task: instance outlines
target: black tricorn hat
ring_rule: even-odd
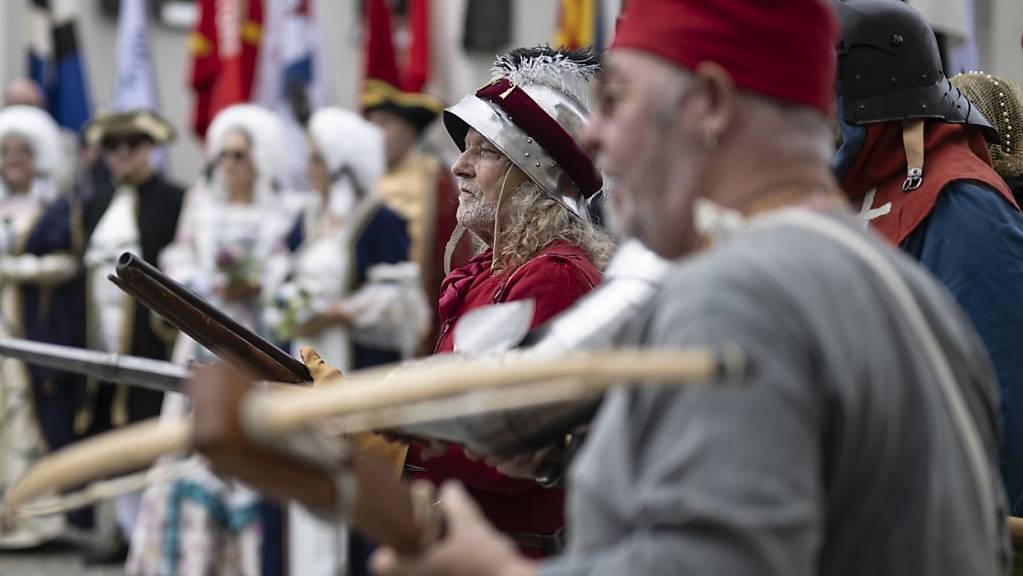
[[[84,127],[84,138],[87,143],[94,144],[101,142],[105,137],[141,134],[151,139],[158,144],[166,143],[174,139],[177,132],[171,123],[153,111],[144,109],[130,111],[103,113],[98,114]]]
[[[375,110],[386,110],[397,115],[416,127],[417,132],[422,132],[443,111],[443,104],[439,99],[424,93],[405,92],[386,82],[376,79],[366,79],[360,101],[364,115]]]

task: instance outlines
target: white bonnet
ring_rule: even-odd
[[[385,170],[385,154],[383,134],[378,128],[356,113],[335,107],[328,107],[317,110],[309,120],[309,133],[313,144],[327,165],[328,171],[332,174],[347,166],[351,171],[361,188],[370,194],[375,190],[377,181]]]

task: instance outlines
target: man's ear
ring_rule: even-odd
[[[697,130],[716,141],[730,129],[734,118],[737,95],[737,90],[729,72],[717,63],[705,61],[700,64],[692,76],[692,80],[702,99],[703,108]]]

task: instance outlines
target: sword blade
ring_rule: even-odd
[[[44,343],[12,338],[0,338],[0,356],[14,358],[30,364],[91,376],[103,381],[134,386],[159,391],[183,392],[183,385],[192,373],[188,367],[165,361]]]

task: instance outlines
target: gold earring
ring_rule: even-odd
[[[704,127],[698,131],[698,138],[700,145],[708,151],[712,151],[716,149],[718,145],[718,139],[716,134],[708,127]]]

